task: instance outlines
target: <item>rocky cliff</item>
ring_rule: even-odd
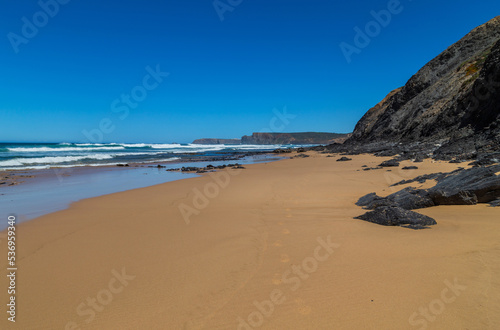
[[[254,133],[250,136],[243,136],[241,140],[242,144],[263,144],[261,145],[270,144],[319,144],[342,143],[347,138],[347,134],[328,133],[307,132],[303,133]]]
[[[478,152],[486,152],[500,149],[500,16],[473,30],[463,38],[440,54],[421,69],[402,87],[394,90],[383,100],[365,114],[357,124],[351,138],[346,141],[347,145],[357,148],[361,145],[368,146],[375,150],[381,146],[410,145],[414,146],[426,144],[437,147],[432,151],[437,155],[447,156],[459,154],[463,157],[473,158]]]

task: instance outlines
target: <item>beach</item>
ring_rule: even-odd
[[[0,329],[383,329],[500,329],[500,209],[483,204],[471,206],[438,206],[415,211],[436,219],[437,225],[424,230],[382,226],[353,218],[367,212],[354,204],[363,195],[373,192],[385,196],[407,186],[430,188],[432,182],[391,187],[393,183],[425,174],[451,171],[468,165],[426,160],[422,163],[401,162],[401,167],[364,171],[362,166],[374,167],[391,158],[366,155],[349,156],[353,161],[337,162],[338,158],[310,151],[307,158],[295,158],[266,163],[245,165],[245,169],[230,168],[192,178],[81,200],[66,209],[19,224],[16,228],[16,323],[9,322],[5,313],[0,322]],[[8,303],[7,239],[5,230],[0,237],[0,295],[4,304]],[[416,164],[419,169],[404,171],[399,168]]]

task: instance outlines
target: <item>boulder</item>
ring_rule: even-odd
[[[397,167],[401,164],[397,161],[398,160],[393,159],[385,161],[378,165],[381,167]]]
[[[353,159],[343,156],[345,157],[342,157],[336,160],[337,161],[350,161]]]
[[[435,220],[427,216],[395,206],[380,206],[371,211],[355,218],[358,219],[386,226],[399,226],[406,225],[411,228],[418,229],[426,228],[426,226],[437,224]]]
[[[408,210],[430,207],[435,205],[426,190],[411,188],[413,187],[408,187],[386,197],[380,197],[373,193],[364,196],[359,199],[356,205],[361,206],[366,209],[374,210],[375,208],[383,206],[393,206],[402,208]]]

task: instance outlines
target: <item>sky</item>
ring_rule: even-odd
[[[147,1],[129,0],[114,1],[76,0],[4,1],[0,13],[0,142],[103,142],[188,143],[197,138],[236,138],[256,132],[351,132],[362,115],[392,90],[401,86],[426,63],[473,29],[500,14],[500,2],[496,0],[470,1],[392,0],[388,1],[278,0],[194,0],[190,1],[154,0]]]

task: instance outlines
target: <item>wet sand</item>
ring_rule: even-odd
[[[50,214],[17,226],[17,313],[15,327],[8,322],[6,312],[0,322],[1,329],[251,329],[486,329],[498,329],[500,325],[500,209],[486,206],[441,206],[418,211],[436,219],[438,224],[430,229],[416,231],[399,227],[385,227],[352,218],[366,212],[354,204],[358,198],[370,192],[386,195],[395,191],[389,184],[428,173],[451,171],[463,165],[431,162],[412,164],[408,160],[401,165],[417,165],[419,170],[403,171],[398,169],[362,171],[362,165],[375,166],[385,159],[366,155],[354,156],[351,162],[336,162],[337,157],[309,153],[312,157],[246,166],[245,170],[230,169],[189,179],[88,199],[72,204],[69,209]],[[7,303],[6,239],[3,235],[0,251],[0,298]]]

